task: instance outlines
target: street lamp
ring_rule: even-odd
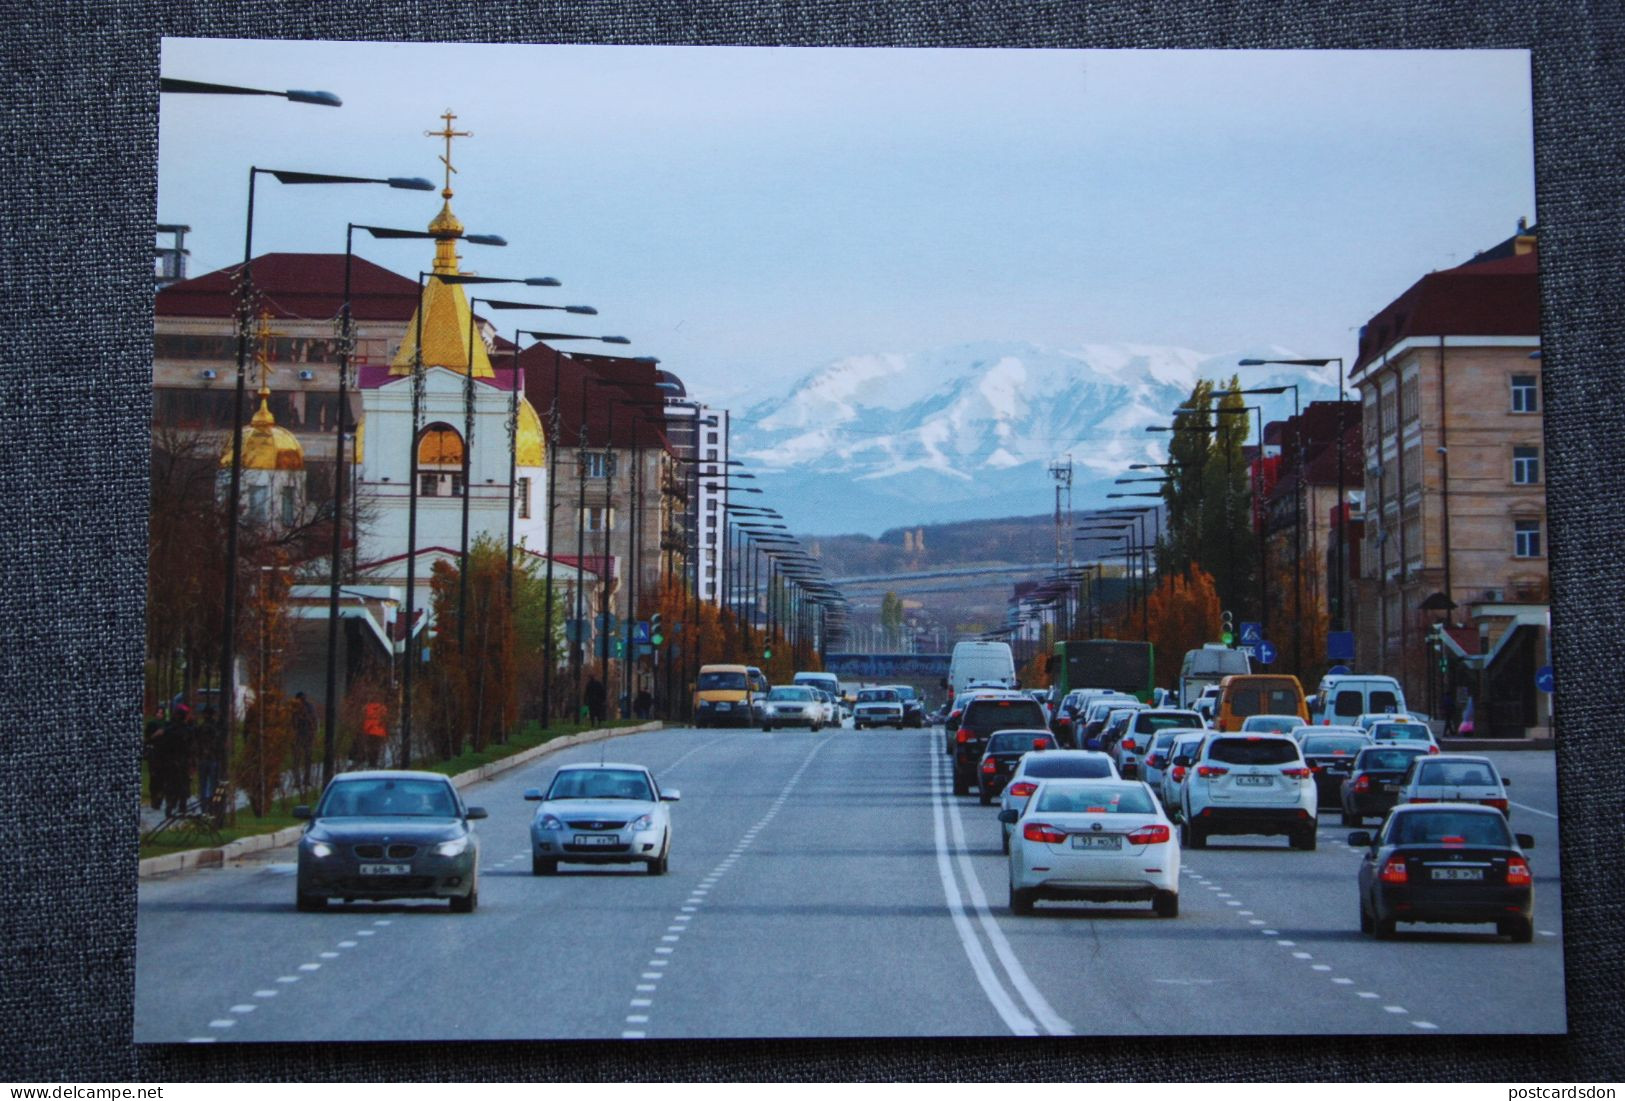
[[[1267,634],[1269,624],[1266,570],[1266,544],[1260,487],[1261,477],[1253,477],[1251,481],[1251,495],[1258,514],[1258,609],[1260,621]],[[1258,463],[1262,461],[1264,442],[1262,407],[1257,405],[1244,405],[1237,407],[1218,406],[1214,408],[1181,406],[1175,409],[1175,414],[1209,414],[1230,415],[1254,413],[1257,418],[1257,441],[1258,453],[1254,470],[1259,471]],[[1226,531],[1227,553],[1230,545],[1231,532],[1229,522],[1229,493],[1227,484],[1226,497]],[[1231,447],[1227,433],[1225,446],[1227,465],[1230,460]]]
[[[264,173],[287,185],[376,183],[395,189],[419,191],[435,189],[430,180],[414,177],[371,178],[249,167],[248,201],[245,220],[244,259],[239,278],[239,315],[237,319],[236,376],[233,403],[232,455],[229,479],[225,586],[222,622],[221,693],[222,717],[227,733],[223,773],[229,766],[229,756],[236,715],[235,690],[236,579],[238,563],[238,535],[241,488],[243,416],[249,332],[253,314],[252,255],[253,214],[257,176]]]
[[[266,90],[174,78],[160,77],[160,93],[179,93],[271,96],[285,98],[291,102],[338,107],[342,105],[342,100],[332,92],[313,90]]]
[[[1301,419],[1299,386],[1294,383],[1273,386],[1248,388],[1236,392],[1245,395],[1278,395],[1290,390],[1293,397],[1293,436],[1294,452],[1293,467],[1296,478],[1294,489],[1294,607],[1292,619],[1293,627],[1293,669],[1302,676],[1301,636],[1302,632],[1302,574],[1303,540],[1302,500],[1306,487],[1306,472],[1304,467],[1303,426]],[[1237,363],[1242,366],[1258,365],[1257,361],[1243,359]]]

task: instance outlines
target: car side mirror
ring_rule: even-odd
[[[1188,767],[1193,763],[1193,759],[1187,755],[1181,755],[1172,759],[1172,765],[1179,767]]]
[[[1516,840],[1520,848],[1529,849],[1535,847],[1535,840],[1533,836],[1529,834],[1520,833],[1515,835]]]
[[[464,816],[465,820],[471,820],[484,819],[488,817],[488,813],[485,808],[477,806],[472,806],[467,808]]]
[[[307,805],[301,804],[295,806],[292,811],[292,817],[301,820],[307,820],[313,818],[312,809]]]
[[[1346,840],[1348,845],[1354,847],[1369,847],[1372,843],[1372,835],[1367,831],[1356,831],[1349,833]]]
[[[523,799],[529,801],[541,801],[543,796],[540,790],[535,788],[529,788],[524,791]]]
[[[662,792],[659,799],[664,802],[676,802],[680,801],[681,795],[679,790],[671,790]]]
[[[1501,780],[1501,784],[1504,786],[1510,786],[1512,781],[1508,778],[1503,777]]]
[[[998,814],[998,819],[1001,823],[1008,824],[1013,824],[1019,819],[1019,812],[1013,809],[1003,809]]]

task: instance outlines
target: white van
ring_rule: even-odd
[[[1225,675],[1246,675],[1252,672],[1248,655],[1243,651],[1229,648],[1221,644],[1208,644],[1200,648],[1187,651],[1183,659],[1179,683],[1179,707],[1189,709],[1202,697],[1206,688],[1218,685]]]
[[[951,699],[959,695],[973,682],[998,685],[1010,689],[1017,687],[1015,664],[1009,643],[993,641],[967,641],[956,642],[950,661],[949,673],[944,685],[949,691]]]
[[[1381,675],[1351,674],[1328,674],[1320,681],[1311,711],[1311,721],[1316,724],[1346,724],[1355,722],[1360,715],[1370,713],[1405,712],[1407,707],[1402,687],[1394,677]]]

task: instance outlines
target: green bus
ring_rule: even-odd
[[[1054,699],[1059,700],[1072,689],[1110,689],[1133,695],[1143,703],[1150,703],[1154,692],[1154,649],[1149,642],[1121,640],[1069,640],[1056,643],[1049,667]]]

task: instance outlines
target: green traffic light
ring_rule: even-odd
[[[764,660],[770,660],[772,657],[772,653],[771,649],[765,648],[763,654]]]
[[[1225,646],[1229,646],[1233,644],[1234,638],[1233,634],[1227,631],[1221,635],[1221,640]]]

